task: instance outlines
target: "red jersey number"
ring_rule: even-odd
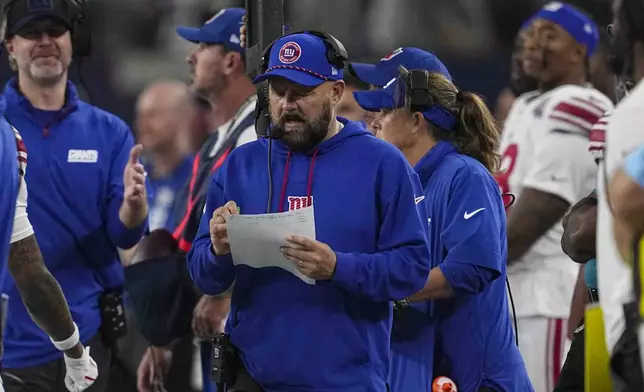
[[[511,144],[505,150],[502,155],[499,173],[497,174],[496,179],[502,194],[511,193],[511,190],[509,185],[510,177],[513,172],[518,154],[518,144]],[[506,206],[513,201],[513,197],[507,195],[502,197]]]

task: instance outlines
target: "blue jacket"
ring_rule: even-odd
[[[278,140],[272,141],[273,211],[294,209],[313,201],[315,211],[316,239],[327,244],[336,252],[337,262],[334,278],[310,286],[280,268],[253,269],[244,265],[234,266],[232,256],[216,257],[211,251],[209,220],[215,208],[233,199],[245,215],[266,213],[268,178],[266,165],[268,141],[264,139],[246,144],[233,150],[226,163],[214,176],[208,192],[207,203],[197,237],[188,256],[189,269],[193,279],[204,293],[213,295],[221,293],[235,283],[227,329],[249,372],[267,391],[341,391],[345,392],[384,391],[388,373],[392,307],[390,301],[411,295],[424,287],[429,271],[429,254],[425,232],[426,226],[418,211],[415,199],[421,192],[417,176],[401,154],[390,145],[371,136],[360,124],[339,118],[345,126],[337,135],[319,144],[314,153],[292,153]]]
[[[19,170],[17,163],[17,148],[16,139],[13,131],[3,116],[0,120],[0,185],[0,226],[0,281],[2,281],[7,274],[7,261],[9,253],[11,235],[12,233],[17,196],[20,183]],[[4,114],[6,103],[4,97],[0,95],[0,117]]]
[[[67,84],[66,105],[59,111],[36,110],[19,91],[13,78],[5,88],[8,121],[20,132],[28,152],[26,178],[28,193],[28,213],[46,265],[60,285],[65,295],[73,317],[80,330],[81,341],[85,343],[98,333],[100,323],[99,298],[106,288],[122,288],[124,278],[116,247],[127,249],[136,244],[147,228],[147,222],[129,231],[120,221],[118,212],[123,199],[123,173],[133,142],[131,131],[123,121],[112,115],[79,100],[72,82]],[[7,292],[11,298],[4,344],[5,350],[3,365],[7,368],[21,368],[47,363],[62,356],[51,343],[48,336],[31,320],[22,302],[13,279],[7,278],[3,283],[0,292]]]
[[[533,390],[515,340],[506,291],[506,270],[507,250],[505,210],[498,185],[485,167],[474,159],[458,153],[450,143],[440,141],[416,166],[425,194],[432,264],[439,267],[456,294],[451,298],[433,301],[432,315],[436,330],[436,376],[450,376],[461,392],[475,392],[484,386],[500,392],[528,392]]]

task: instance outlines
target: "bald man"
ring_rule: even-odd
[[[190,177],[193,157],[186,143],[181,141],[190,135],[191,118],[195,113],[194,104],[187,86],[181,82],[169,80],[164,80],[149,85],[140,95],[137,103],[136,120],[136,130],[138,141],[144,146],[145,152],[143,162],[149,177],[154,193],[154,198],[150,208],[150,230],[162,228],[172,232],[177,224],[176,220],[171,212],[175,195]]]

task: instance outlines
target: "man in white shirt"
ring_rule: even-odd
[[[515,194],[516,202],[508,209],[508,276],[516,306],[519,346],[536,392],[551,392],[556,384],[565,352],[567,318],[579,267],[563,253],[560,243],[563,230],[560,222],[571,206],[593,190],[596,167],[588,151],[588,134],[593,124],[613,106],[610,99],[587,83],[587,61],[593,55],[598,43],[598,28],[591,19],[569,4],[553,2],[543,7],[530,21],[525,29],[523,64],[525,72],[538,80],[538,90],[521,95],[515,102],[505,122],[500,149],[502,157],[500,173],[496,178],[503,192]]]
[[[644,85],[641,81],[644,76],[644,3],[633,0],[615,0],[613,6],[613,33],[615,37],[615,57],[616,73],[621,75],[628,74],[637,84],[630,94],[617,105],[610,118],[606,132],[606,149],[597,179],[598,199],[597,248],[597,273],[601,307],[603,311],[607,348],[613,359],[613,370],[623,379],[623,351],[626,326],[625,315],[625,305],[632,304],[635,300],[632,270],[619,254],[613,235],[614,219],[613,215],[625,207],[623,201],[619,202],[619,196],[613,197],[612,191],[607,192],[607,185],[613,181],[619,169],[623,166],[625,157],[644,142],[644,130],[642,126],[644,119]]]

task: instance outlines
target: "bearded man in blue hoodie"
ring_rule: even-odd
[[[192,278],[204,293],[216,296],[232,287],[231,311],[226,330],[241,359],[237,382],[252,380],[256,387],[247,390],[286,391],[361,391],[385,392],[389,366],[389,348],[392,311],[391,301],[413,293],[424,286],[430,266],[425,223],[418,208],[423,198],[417,175],[397,150],[370,135],[361,124],[335,116],[336,106],[344,91],[343,68],[347,59],[340,43],[331,36],[304,32],[281,37],[269,48],[266,67],[254,83],[267,81],[271,121],[270,138],[249,143],[234,150],[212,180],[198,234],[187,259]],[[316,239],[289,236],[284,239],[283,254],[303,274],[316,281],[310,286],[285,270],[273,267],[257,268],[234,264],[227,236],[226,219],[240,211],[245,214],[275,213],[314,206]],[[273,182],[270,203],[266,193],[270,177]],[[271,177],[266,167],[267,154],[271,154]]]

